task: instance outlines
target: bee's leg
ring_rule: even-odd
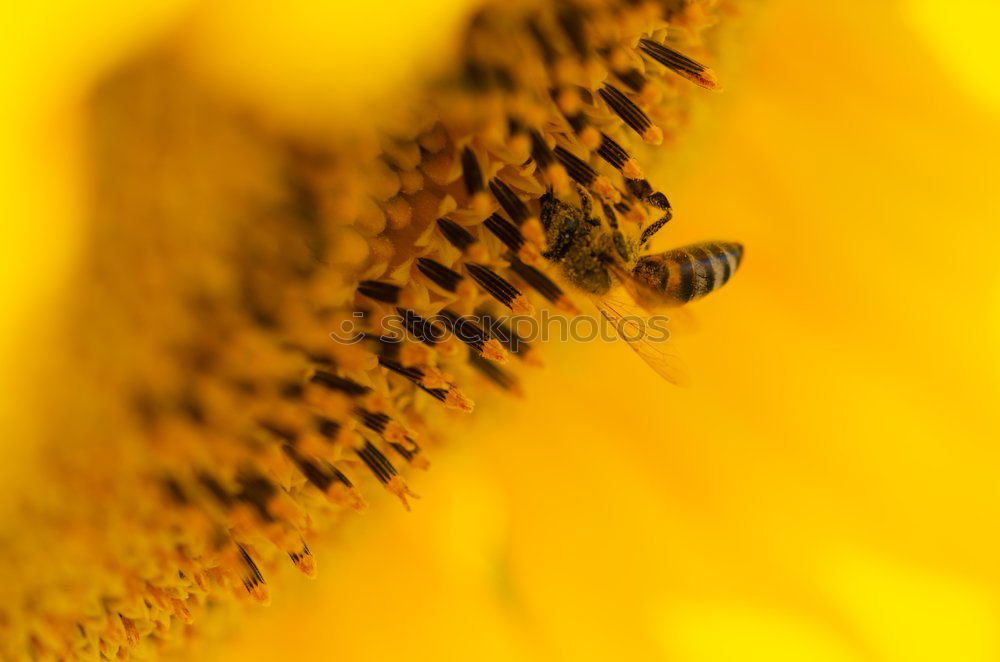
[[[672,216],[672,212],[668,210],[662,217],[644,229],[640,237],[639,244],[640,247],[645,245],[659,230],[671,220]]]
[[[607,203],[602,203],[602,207],[604,214],[609,226],[613,230],[618,230],[618,220],[613,208]]]
[[[588,222],[592,222],[592,201],[588,192],[578,184],[574,182],[574,185],[581,201],[581,210],[585,218]]]
[[[631,252],[622,232],[616,228],[613,230],[612,235],[613,240],[616,251],[625,262],[629,262],[631,258]]]

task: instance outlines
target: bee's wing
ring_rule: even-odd
[[[624,289],[632,300],[647,311],[652,312],[666,308],[676,307],[679,303],[665,292],[660,292],[637,280],[622,263],[615,259],[607,263],[607,267]]]
[[[681,330],[685,333],[691,333],[698,329],[697,320],[688,308],[680,305],[678,301],[663,292],[658,291],[635,279],[624,265],[616,261],[610,261],[607,266],[609,270],[615,277],[629,297],[648,314],[654,312],[668,310],[672,328]],[[624,301],[618,300],[622,305],[628,307]]]
[[[639,305],[612,296],[593,297],[593,302],[604,318],[610,322],[622,340],[627,344],[661,377],[678,386],[689,386],[688,372],[679,357],[667,351],[664,346],[666,340],[657,343],[650,339],[646,329],[635,322],[633,318],[647,319],[648,315]]]

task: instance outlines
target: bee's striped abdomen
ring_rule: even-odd
[[[633,269],[633,274],[636,279],[676,303],[685,303],[704,296],[725,284],[738,267],[744,254],[742,244],[728,242],[703,242],[640,258]]]

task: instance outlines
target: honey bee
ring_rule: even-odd
[[[627,239],[619,228],[612,208],[604,208],[605,223],[593,214],[591,198],[584,190],[577,189],[582,203],[578,207],[558,199],[551,190],[542,196],[540,220],[545,231],[547,249],[542,255],[561,267],[562,274],[570,284],[588,294],[602,315],[611,323],[622,338],[661,376],[675,384],[687,381],[677,358],[649,341],[636,321],[657,310],[679,306],[704,296],[724,285],[738,268],[743,256],[743,245],[733,242],[702,242],[655,254],[642,255],[641,250],[653,235],[670,220],[669,204],[665,205],[665,215],[645,229],[638,239]]]

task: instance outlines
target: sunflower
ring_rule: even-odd
[[[293,634],[311,656],[508,659],[993,659],[997,650],[992,489],[997,324],[980,310],[996,301],[996,276],[967,250],[992,239],[989,162],[998,131],[965,37],[948,42],[946,28],[976,8],[936,11],[929,5],[806,8],[777,1],[734,21],[727,6],[660,3],[660,13],[590,2],[354,11],[323,21],[303,9],[275,14],[228,6],[156,8],[140,18],[121,11],[123,28],[52,83],[62,98],[38,103],[47,110],[82,96],[75,126],[38,116],[45,132],[9,177],[46,192],[9,218],[53,219],[36,254],[30,223],[14,224],[7,265],[16,320],[40,320],[19,337],[5,478],[14,497],[3,514],[3,651],[12,657],[189,655],[221,627],[244,631],[223,657],[281,655]],[[699,326],[683,349],[698,381],[689,391],[663,385],[622,345],[546,346],[482,321],[551,308],[571,317],[587,303],[549,263],[540,199],[549,190],[576,207],[585,201],[635,235],[676,211],[654,243],[732,235],[754,251],[736,286],[695,309]],[[77,129],[85,137],[76,189],[65,135]],[[298,47],[332,34],[324,57],[295,57]],[[405,343],[387,343],[381,323],[393,316],[408,335]],[[736,23],[746,45],[724,48]],[[86,222],[70,224],[76,202]],[[266,616],[254,605],[275,599]]]

